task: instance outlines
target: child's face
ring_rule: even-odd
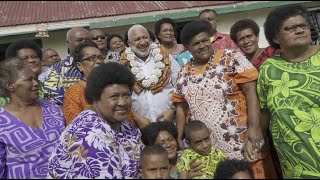
[[[159,154],[157,155],[148,155],[142,158],[141,168],[140,171],[142,178],[143,179],[170,179],[170,167],[169,160],[167,154]]]
[[[190,146],[193,150],[199,154],[204,155],[209,155],[211,151],[211,142],[209,130],[206,128],[199,129],[201,130],[191,132],[190,137],[191,135],[189,142]]]
[[[246,171],[241,171],[239,172],[238,172],[231,177],[231,179],[253,179],[253,177]]]

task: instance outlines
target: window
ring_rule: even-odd
[[[313,10],[309,9],[309,17],[311,28],[311,33],[313,44],[315,44],[320,45],[320,37],[319,39],[320,31],[320,8],[316,9]]]

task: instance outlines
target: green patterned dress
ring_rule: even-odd
[[[320,88],[320,51],[308,59],[298,63],[291,63],[284,60],[279,56],[275,56],[269,59],[262,64],[258,80],[258,91],[261,108],[268,108],[272,114],[271,117],[270,128],[274,144],[280,159],[284,178],[320,178]]]

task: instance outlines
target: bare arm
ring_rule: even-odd
[[[260,150],[264,143],[263,133],[262,132],[260,120],[260,109],[259,102],[256,89],[256,81],[240,84],[240,87],[246,98],[247,107],[248,115],[248,129],[246,133],[247,138],[251,141],[252,144],[254,149],[256,149]]]
[[[186,102],[181,102],[176,104],[176,111],[177,115],[176,120],[176,125],[178,133],[178,140],[177,138],[180,148],[182,149],[184,148],[182,140],[183,140],[184,130],[186,122],[186,116],[185,112],[187,112],[188,108],[188,106]]]
[[[263,132],[267,132],[269,128],[270,120],[271,117],[269,109],[265,108],[263,109],[261,109],[261,125]]]

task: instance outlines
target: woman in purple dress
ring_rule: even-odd
[[[49,101],[38,100],[40,87],[35,74],[25,61],[17,58],[10,58],[0,63],[0,95],[5,96],[10,98],[10,102],[0,109],[0,179],[24,179],[45,178],[48,171],[48,160],[65,126],[63,113],[57,105]]]
[[[88,78],[85,91],[85,97],[87,102],[92,105],[90,109],[87,109],[81,112],[64,131],[61,136],[58,144],[49,160],[49,172],[47,178],[62,179],[79,179],[77,178],[88,179],[100,178],[107,179],[118,179],[122,178],[129,179],[137,179],[139,175],[138,171],[139,167],[140,153],[144,146],[141,141],[141,135],[140,131],[129,123],[127,119],[132,103],[131,94],[135,80],[133,74],[124,66],[114,62],[109,62],[93,69]]]

